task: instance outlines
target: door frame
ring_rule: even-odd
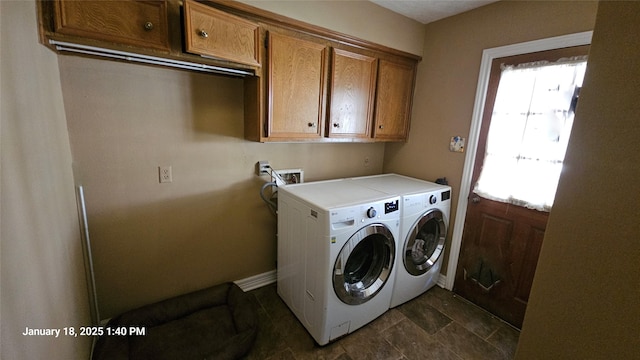
[[[471,184],[483,114],[492,62],[496,58],[511,56],[560,48],[584,45],[590,45],[593,31],[584,32],[537,40],[487,49],[483,51],[470,130],[468,137],[466,153],[457,206],[453,230],[446,278],[444,282],[444,287],[449,290],[453,289],[461,246]]]

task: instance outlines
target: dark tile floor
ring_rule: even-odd
[[[382,360],[439,359],[513,359],[520,332],[481,309],[448,291],[436,286],[414,300],[390,310],[366,326],[341,339],[322,347],[318,346],[277,294],[276,285],[274,284],[251,291],[257,303],[260,328],[256,342],[245,360],[310,359],[343,360],[378,359]]]

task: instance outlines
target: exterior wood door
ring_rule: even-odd
[[[465,222],[461,248],[453,291],[517,327],[521,328],[524,317],[548,218],[548,212],[529,209],[521,206],[490,200],[471,191]],[[512,65],[546,60],[551,61],[587,54],[589,46],[581,46],[495,59],[492,66],[474,169],[472,184],[476,184],[482,170],[488,135],[499,83],[502,65]]]
[[[467,211],[463,241],[454,288],[455,292],[520,329],[523,320],[548,218],[547,213],[522,207],[481,198],[475,194]]]

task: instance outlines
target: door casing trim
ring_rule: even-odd
[[[483,51],[470,129],[468,137],[466,153],[458,200],[454,226],[452,234],[450,251],[446,277],[444,287],[449,290],[453,290],[465,222],[469,196],[481,125],[492,62],[496,58],[510,56],[574,46],[590,45],[593,31],[587,31],[578,33],[537,40],[487,49]]]

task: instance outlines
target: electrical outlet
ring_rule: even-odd
[[[172,167],[170,166],[159,166],[159,182],[162,183],[171,183],[172,181]]]
[[[256,163],[256,175],[260,176],[261,175],[269,174],[269,172],[270,166],[268,161],[260,161]]]

